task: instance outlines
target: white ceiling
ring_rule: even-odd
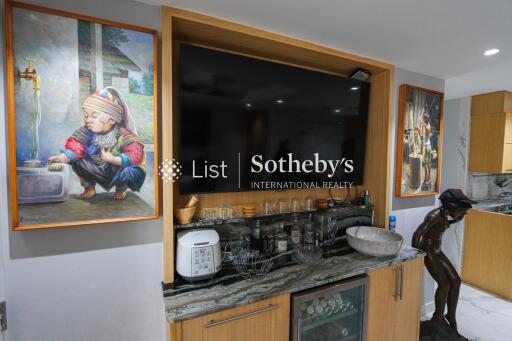
[[[385,61],[405,69],[445,79],[486,67],[501,62],[512,60],[512,0],[507,0],[136,0],[147,4],[173,6],[198,12],[279,33],[307,40],[334,48]],[[491,48],[499,48],[502,52],[492,57],[484,57],[482,52]]]

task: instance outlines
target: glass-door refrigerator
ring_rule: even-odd
[[[292,295],[292,341],[366,341],[366,327],[368,299],[368,277],[364,276],[297,293]]]

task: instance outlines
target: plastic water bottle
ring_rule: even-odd
[[[392,215],[390,216],[389,217],[389,230],[393,232],[395,232],[396,228],[396,216]]]

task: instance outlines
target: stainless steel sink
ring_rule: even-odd
[[[403,237],[397,233],[380,228],[369,226],[355,226],[347,229],[346,232],[349,245],[361,253],[373,256],[390,256],[395,255],[399,252],[403,242]]]

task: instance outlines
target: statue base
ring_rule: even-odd
[[[448,328],[444,325],[437,321],[429,320],[427,321],[422,321],[420,327],[420,341],[470,341],[470,340],[456,333],[455,330]]]

